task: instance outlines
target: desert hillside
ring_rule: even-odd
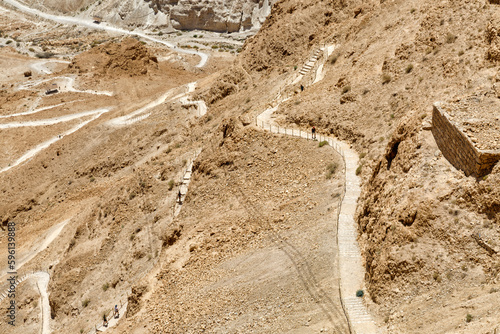
[[[0,62],[5,70],[0,72],[0,185],[1,253],[6,253],[9,222],[16,223],[18,271],[23,280],[17,286],[17,327],[0,322],[0,332],[93,332],[97,329],[113,333],[490,333],[500,331],[500,255],[500,151],[499,81],[500,7],[493,1],[388,1],[299,0],[217,2],[193,1],[103,2],[35,2],[28,4],[41,11],[85,20],[99,14],[104,22],[72,21],[72,26],[47,17],[34,20],[31,13],[4,3],[0,4]],[[116,304],[121,314],[116,320],[108,315]],[[0,300],[1,313],[8,312],[7,298]],[[109,327],[102,327],[104,313],[108,316]],[[8,270],[0,266],[2,281]],[[313,126],[318,140],[311,140]]]

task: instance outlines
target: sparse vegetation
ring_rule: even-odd
[[[337,61],[339,57],[340,56],[336,53],[334,53],[330,58],[330,64],[334,65]]]
[[[409,64],[406,68],[405,71],[408,75],[413,70],[414,66],[413,64]]]
[[[327,165],[326,179],[331,179],[335,173],[338,167],[339,166],[335,163],[331,163]]]
[[[466,317],[466,322],[469,323],[472,321],[473,317],[471,314],[467,314]]]
[[[362,290],[357,290],[356,293],[356,297],[363,297],[364,295],[364,291]]]
[[[107,291],[109,288],[109,283],[106,283],[102,285],[102,289],[103,291]]]
[[[359,165],[356,170],[355,173],[356,175],[360,175],[362,171],[362,165]]]
[[[90,299],[87,298],[83,300],[82,303],[82,307],[85,308],[90,304]]]
[[[320,148],[326,145],[328,145],[328,141],[325,140],[320,142],[319,143],[318,145]]]
[[[382,76],[382,84],[386,84],[390,82],[392,79],[390,75],[386,73],[385,72]]]
[[[168,185],[168,189],[170,192],[173,188],[175,184],[174,180],[170,179],[172,180],[169,180]]]
[[[446,43],[450,44],[455,42],[455,41],[457,38],[458,37],[450,33],[448,33],[446,37]]]
[[[39,52],[41,53],[37,53],[34,55],[38,58],[45,59],[53,57],[55,54],[51,52]]]

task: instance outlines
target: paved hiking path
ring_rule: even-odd
[[[324,136],[317,134],[318,142],[325,141],[344,157],[345,169],[345,189],[341,204],[338,221],[338,242],[339,256],[340,286],[342,303],[352,332],[358,334],[379,333],[383,332],[374,322],[365,305],[362,298],[356,296],[357,290],[364,290],[364,271],[362,258],[357,240],[357,230],[354,218],[358,198],[361,192],[360,181],[356,173],[358,165],[358,153],[350,148],[350,144],[339,140],[337,138]],[[313,134],[296,129],[289,129],[277,126],[273,119],[273,114],[279,107],[280,103],[289,99],[279,94],[275,105],[257,116],[257,126],[270,132],[310,139]],[[326,46],[327,53],[316,74],[313,84],[324,78],[323,65],[328,57],[335,49],[334,45]],[[300,73],[296,79],[292,81],[292,85],[300,82],[304,74]],[[318,60],[318,52],[316,52],[309,62]],[[305,74],[313,67],[309,67]]]

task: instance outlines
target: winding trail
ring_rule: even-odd
[[[76,101],[71,101],[62,103],[55,105],[40,108],[18,113],[6,115],[0,115],[0,119],[3,118],[8,118],[13,117],[24,116],[34,114],[43,111],[52,109],[58,107],[59,107],[67,104],[84,101],[82,100],[74,100]]]
[[[69,61],[61,60],[45,60],[47,61],[42,61],[32,64],[30,67],[34,70],[40,73],[47,74],[52,74],[53,72],[45,66],[43,66],[49,63],[57,63],[70,64],[70,62]]]
[[[152,114],[148,111],[168,101],[173,101],[178,99],[184,105],[196,105],[198,110],[198,116],[203,116],[207,111],[207,107],[204,101],[189,101],[186,95],[194,92],[197,82],[192,82],[185,85],[186,91],[175,96],[171,97],[179,87],[172,88],[155,100],[140,108],[126,115],[114,118],[105,123],[110,126],[115,126],[130,125],[147,118]]]
[[[94,111],[93,116],[89,119],[79,124],[65,132],[46,141],[38,145],[34,148],[28,151],[14,162],[8,166],[0,169],[0,173],[4,172],[30,159],[40,152],[61,139],[65,136],[69,135],[77,131],[89,123],[98,118],[103,114],[108,112],[113,108],[101,108],[103,109],[98,109]]]
[[[350,148],[349,144],[332,137],[317,135],[319,141],[325,141],[343,156],[345,163],[345,189],[340,208],[338,223],[338,238],[340,281],[340,286],[342,302],[353,333],[381,333],[372,319],[364,303],[362,298],[356,297],[356,291],[364,289],[364,272],[361,255],[357,240],[357,232],[354,217],[357,201],[361,191],[360,182],[356,172],[358,164],[358,154]],[[278,107],[268,109],[257,117],[257,125],[264,130],[276,133],[311,139],[309,132],[289,129],[275,125],[272,119],[272,114]]]
[[[357,240],[357,229],[354,217],[358,199],[361,192],[360,180],[356,173],[359,159],[356,151],[351,149],[349,144],[332,137],[324,136],[317,134],[319,141],[325,141],[337,151],[343,157],[345,165],[345,186],[338,217],[338,229],[337,238],[339,253],[340,291],[342,305],[350,326],[350,332],[355,333],[383,333],[384,331],[375,324],[362,298],[356,297],[356,292],[364,289],[364,279],[365,271],[363,267],[363,261]],[[274,106],[267,109],[257,116],[256,120],[257,126],[267,131],[280,134],[290,135],[307,139],[311,139],[309,132],[305,132],[298,129],[289,129],[276,125],[273,119],[273,113],[278,110],[280,104],[289,98],[283,97],[280,92],[274,102]],[[317,69],[316,76],[312,84],[319,82],[324,78],[323,65],[335,49],[335,45],[325,46],[326,53],[322,63]],[[299,83],[305,75],[301,74],[292,81],[292,85]],[[318,58],[315,52],[315,59],[309,60],[315,62]],[[312,69],[311,65],[306,72]]]
[[[75,77],[61,76],[50,78],[31,82],[21,85],[17,88],[20,90],[27,90],[37,86],[44,83],[57,80],[61,80],[63,84],[58,86],[61,92],[72,92],[92,94],[96,95],[100,95],[113,96],[113,92],[104,91],[84,90],[79,90],[74,88],[75,81]]]
[[[71,121],[76,119],[97,114],[100,114],[107,111],[106,109],[99,109],[77,113],[52,118],[33,121],[16,122],[6,123],[0,124],[0,129],[7,129],[23,127],[31,127],[52,125],[60,123],[65,122]]]
[[[48,287],[50,276],[48,272],[44,271],[36,271],[24,275],[16,280],[15,285],[16,287],[23,282],[31,279],[35,279],[41,300],[40,307],[41,305],[42,321],[42,334],[50,334],[50,309]],[[24,265],[49,246],[59,235],[70,220],[68,218],[50,229],[49,230],[43,240],[39,243],[27,254],[19,260],[16,266],[17,273]],[[8,289],[0,292],[0,303],[6,298],[8,297]],[[3,277],[7,272],[7,268],[0,273],[0,277]]]
[[[167,46],[171,49],[175,49],[176,52],[192,55],[196,55],[200,57],[200,62],[195,66],[200,68],[204,66],[208,59],[208,55],[202,52],[182,49],[177,47],[173,44],[150,36],[141,31],[131,31],[113,26],[105,22],[98,25],[91,20],[67,16],[61,16],[49,14],[36,9],[31,8],[15,0],[3,0],[3,2],[11,5],[23,12],[38,16],[42,18],[66,25],[77,25],[82,26],[96,30],[102,30],[114,33],[133,36],[138,36],[148,40],[154,42]]]

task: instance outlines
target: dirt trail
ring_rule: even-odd
[[[97,30],[102,30],[115,33],[134,36],[138,36],[156,43],[162,44],[172,49],[175,49],[176,52],[192,55],[196,55],[201,58],[200,62],[195,67],[203,67],[206,63],[208,59],[208,55],[201,52],[177,48],[174,44],[152,37],[141,31],[131,31],[116,27],[104,22],[98,25],[89,20],[73,17],[52,15],[26,6],[15,0],[5,0],[3,1],[15,7],[19,10],[49,20],[68,25],[78,25]]]
[[[42,321],[42,334],[47,334],[51,333],[50,326],[50,313],[49,294],[47,290],[50,277],[48,273],[44,272],[35,272],[32,277],[37,279],[37,284],[40,294],[41,299]]]
[[[64,105],[84,101],[82,100],[77,100],[73,101],[70,101],[62,103],[55,105],[29,110],[29,111],[12,114],[6,115],[0,115],[0,118],[7,118],[21,116],[25,116],[37,113],[43,111],[48,110],[59,107]]]
[[[98,118],[103,114],[109,112],[112,108],[104,108],[99,110],[99,112],[94,114],[91,118],[79,124],[65,132],[42,143],[27,152],[10,165],[0,170],[0,173],[4,172],[30,159],[40,152],[61,139],[65,136],[69,135],[77,131],[89,123]]]

